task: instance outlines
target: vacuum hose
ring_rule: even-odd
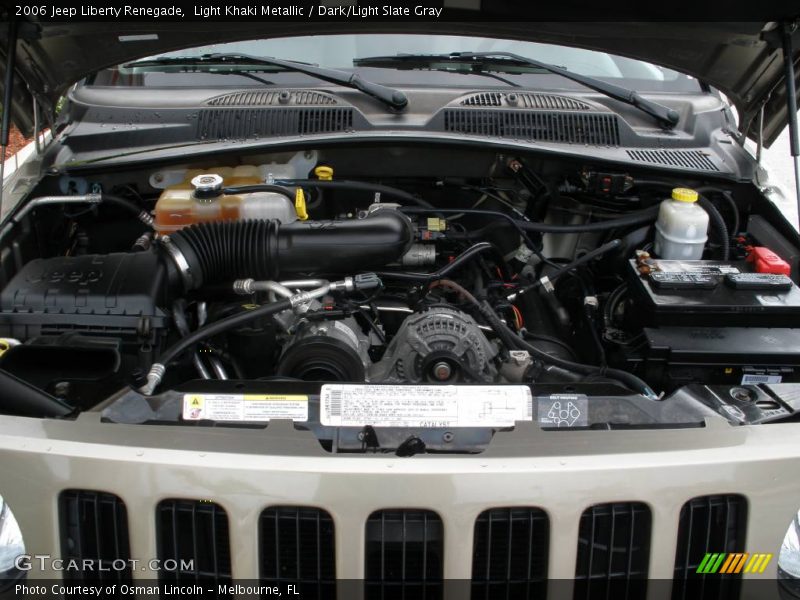
[[[164,240],[163,246],[177,268],[187,291],[209,284],[230,282],[238,278],[275,279],[279,274],[304,272],[327,273],[339,273],[366,270],[398,260],[410,247],[413,241],[413,227],[408,217],[394,210],[379,210],[362,219],[335,221],[300,221],[284,224],[271,220],[224,221],[192,225],[173,233]]]

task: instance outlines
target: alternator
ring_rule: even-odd
[[[424,312],[412,315],[405,319],[382,359],[370,369],[370,380],[385,382],[424,382],[447,383],[462,381],[473,381],[490,382],[495,380],[497,373],[492,361],[498,350],[484,335],[472,317],[460,311],[446,307],[433,307]]]

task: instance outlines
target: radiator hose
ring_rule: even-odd
[[[377,211],[362,219],[334,221],[300,221],[284,224],[271,220],[224,221],[198,224],[183,228],[162,240],[162,246],[177,268],[186,291],[200,288],[204,285],[231,282],[236,279],[251,278],[259,280],[274,279],[280,274],[295,273],[350,273],[382,266],[397,260],[409,249],[413,240],[413,225],[408,217],[396,211],[387,209]]]

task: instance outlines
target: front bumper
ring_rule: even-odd
[[[444,579],[467,580],[471,578],[473,530],[476,517],[487,508],[529,506],[544,508],[550,518],[549,578],[574,578],[580,515],[591,504],[636,500],[650,506],[652,518],[649,578],[671,579],[675,561],[679,512],[686,501],[697,496],[733,493],[744,495],[748,503],[747,547],[737,551],[777,553],[788,525],[800,503],[800,423],[734,427],[719,419],[709,419],[706,428],[638,431],[543,431],[531,423],[520,423],[514,431],[498,434],[487,451],[478,455],[423,455],[405,459],[389,455],[329,455],[309,433],[295,430],[289,422],[275,421],[264,430],[103,424],[96,413],[86,413],[73,422],[5,417],[0,419],[0,492],[14,511],[24,535],[28,554],[60,555],[57,497],[64,489],[100,490],[117,494],[127,506],[132,557],[145,560],[156,556],[155,505],[165,498],[209,499],[226,509],[229,521],[233,579],[253,580],[259,577],[258,517],[265,507],[279,505],[312,506],[327,509],[335,523],[336,574],[339,579],[364,578],[365,520],[375,510],[391,508],[422,508],[437,512],[444,525]],[[28,578],[60,579],[59,572],[31,570]],[[744,575],[753,579],[775,578],[775,559],[764,573]],[[135,571],[134,578],[153,578],[155,574]]]

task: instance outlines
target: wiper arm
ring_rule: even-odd
[[[636,107],[655,118],[665,126],[672,127],[679,122],[679,113],[675,110],[658,103],[645,99],[635,91],[597,79],[568,71],[564,68],[524,57],[510,52],[480,52],[478,53],[459,53],[458,56],[465,58],[480,58],[503,57],[536,67],[564,77],[610,97]]]
[[[388,66],[393,64],[401,68],[415,68],[419,69],[435,67],[436,63],[465,64],[471,65],[476,71],[498,69],[506,70],[511,67],[532,67],[564,77],[610,97],[635,107],[657,119],[665,127],[673,127],[679,122],[679,113],[675,110],[644,98],[635,91],[591,77],[571,72],[564,68],[525,57],[514,53],[502,51],[489,52],[456,52],[449,54],[401,54],[394,56],[380,56],[357,59],[353,61],[355,66]]]
[[[230,64],[279,67],[286,70],[307,74],[321,80],[359,90],[395,109],[400,110],[406,107],[408,103],[407,97],[402,91],[365,80],[358,74],[329,68],[325,68],[294,61],[290,61],[268,57],[258,57],[250,55],[234,53],[214,53],[195,57],[164,57],[129,63],[125,67],[150,67],[168,65],[201,65],[216,64],[223,65]]]

